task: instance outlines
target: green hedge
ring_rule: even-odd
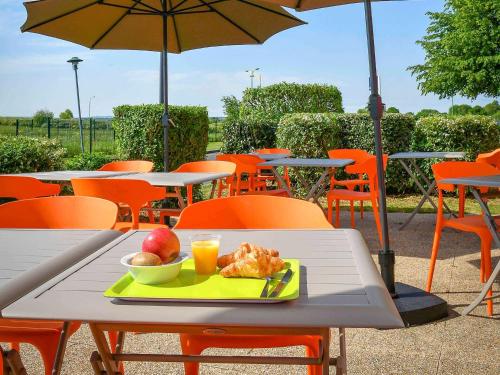
[[[286,115],[282,117],[277,130],[277,147],[290,149],[292,153],[295,157],[310,158],[323,158],[327,156],[327,151],[331,149],[340,148],[342,144],[341,135],[341,127],[334,121],[335,114],[327,113],[296,113]],[[302,176],[312,184],[317,181],[322,172],[318,169],[314,168],[304,168],[301,172]],[[295,171],[292,167],[290,174],[292,180],[296,180]],[[299,193],[304,193],[304,191],[299,190]]]
[[[70,170],[96,170],[108,163],[119,159],[117,156],[109,155],[101,153],[95,152],[91,154],[88,153],[76,155],[71,158],[66,160],[65,165],[65,169]]]
[[[368,114],[338,114],[333,117],[342,130],[342,148],[359,148],[375,154],[374,143],[374,133],[373,122]],[[415,127],[415,121],[414,116],[405,114],[393,113],[385,113],[381,121],[382,131],[382,141],[384,153],[389,154],[410,150],[412,134]],[[387,167],[386,176],[386,188],[389,193],[402,193],[409,192],[414,190],[413,183],[408,177],[402,166],[400,166],[399,162],[390,160]]]
[[[22,136],[12,137],[0,136],[0,173],[17,173],[28,172],[47,171],[63,169],[64,161],[64,157],[67,151],[55,140],[41,139]]]
[[[493,117],[477,115],[467,115],[463,116],[435,116],[422,118],[418,120],[412,137],[411,148],[414,151],[462,151],[466,153],[466,160],[473,161],[479,153],[485,153],[496,149],[500,147],[500,129]],[[422,160],[419,163],[425,173],[431,176],[432,174],[430,166],[439,160]]]
[[[156,170],[163,170],[163,131],[161,123],[161,118],[164,106],[157,104],[150,105],[139,105],[135,106],[125,105],[114,108],[114,114],[113,127],[116,133],[116,144],[118,156],[123,159],[142,159],[154,161]],[[206,107],[192,106],[169,106],[169,115],[175,126],[171,126],[169,132],[170,159],[169,171],[186,162],[204,159],[208,142],[208,113]]]
[[[329,85],[284,83],[281,83],[260,88],[246,89],[240,103],[235,97],[228,97],[223,99],[227,117],[224,124],[222,151],[236,153],[247,152],[255,148],[276,147],[276,133],[279,121],[285,114],[294,113],[310,113],[343,112],[341,92],[335,87]]]

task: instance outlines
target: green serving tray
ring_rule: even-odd
[[[137,283],[129,273],[123,276],[104,292],[104,296],[123,300],[136,301],[158,301],[211,302],[264,303],[274,303],[297,299],[299,295],[300,266],[298,259],[284,259],[286,263],[285,269],[273,275],[273,279],[269,288],[269,294],[277,284],[289,267],[293,272],[293,276],[277,298],[259,298],[266,281],[262,279],[246,278],[224,278],[217,273],[209,276],[197,275],[194,269],[194,262],[192,258],[183,263],[179,276],[175,279],[167,283],[155,285],[148,285]]]

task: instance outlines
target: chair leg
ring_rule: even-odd
[[[59,334],[52,334],[50,335],[42,335],[29,341],[29,343],[35,346],[40,353],[44,364],[45,375],[51,375],[54,364],[56,354],[59,341]]]
[[[204,348],[201,347],[194,342],[189,340],[182,334],[180,334],[180,338],[182,353],[185,355],[200,355]],[[185,375],[199,375],[199,363],[195,362],[184,362]]]
[[[319,342],[314,346],[306,346],[306,357],[319,357]],[[308,365],[307,368],[307,375],[321,375],[322,370],[320,365]]]
[[[458,215],[459,218],[463,218],[464,217],[465,205],[465,188],[463,185],[459,185],[461,186],[458,186],[459,206]]]
[[[484,268],[484,280],[488,280],[490,276],[492,271],[491,252],[491,237],[488,236],[487,238],[481,238],[481,243],[482,253]],[[487,312],[489,316],[493,316],[493,300],[490,298],[493,296],[492,292],[492,288],[490,288],[487,293]]]
[[[436,227],[434,237],[431,256],[430,260],[429,271],[427,280],[426,291],[430,292],[432,284],[433,276],[434,271],[438,253],[440,241],[442,233],[442,227],[438,224],[440,223],[436,223]]]
[[[328,200],[327,203],[327,218],[329,222],[333,224],[332,222],[333,220],[333,200]]]
[[[9,345],[10,350],[16,350],[19,354],[20,352],[20,346],[19,342],[10,342]]]
[[[335,226],[336,228],[340,228],[340,200],[337,199],[335,202],[336,208],[336,219]]]
[[[354,200],[351,200],[350,203],[350,212],[351,228],[355,229],[354,228],[356,227],[355,222],[354,202]]]
[[[188,205],[192,205],[193,203],[193,185],[188,185],[187,188],[187,203]]]

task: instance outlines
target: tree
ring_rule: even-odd
[[[488,104],[487,104],[483,107],[483,111],[485,115],[488,115],[493,116],[497,113],[500,112],[500,106],[497,100],[495,100]]]
[[[415,115],[416,119],[422,118],[425,117],[442,115],[442,113],[435,109],[422,109]]]
[[[384,112],[389,113],[400,113],[399,109],[398,109],[395,107],[390,107]]]
[[[416,43],[422,46],[426,54],[424,64],[415,65],[408,68],[418,81],[418,86],[423,94],[436,93],[441,99],[459,95],[474,99],[481,94],[492,97],[500,96],[500,52],[499,48],[500,32],[500,0],[445,0],[444,12],[431,12],[427,13],[431,20],[426,35]]]
[[[70,109],[66,109],[66,110],[60,113],[59,118],[62,119],[73,119],[74,116],[73,115],[72,111]]]
[[[33,116],[33,121],[34,125],[39,126],[43,125],[44,124],[49,120],[47,119],[52,119],[55,117],[54,116],[53,112],[52,112],[47,109],[41,109],[36,112]]]

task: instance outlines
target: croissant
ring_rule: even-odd
[[[251,253],[246,257],[228,265],[220,271],[220,275],[224,277],[240,277],[263,278],[271,275],[282,270],[285,266],[285,262],[281,258],[272,256],[263,252],[257,252]]]
[[[243,242],[236,250],[229,254],[220,256],[217,261],[217,265],[219,268],[223,268],[239,260],[247,258],[250,254],[263,253],[272,257],[279,257],[279,252],[274,249],[266,249],[262,247]]]

